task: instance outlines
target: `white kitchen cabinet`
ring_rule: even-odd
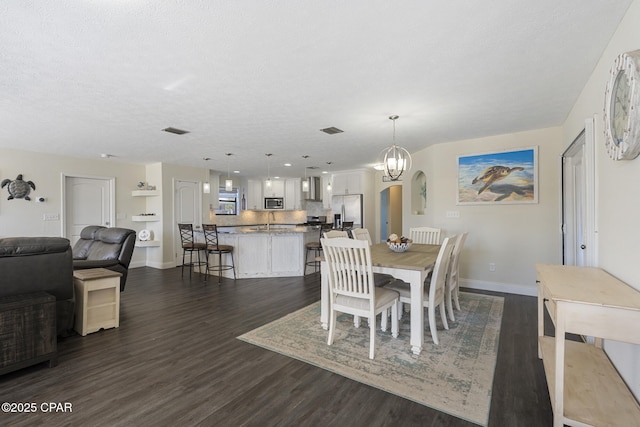
[[[303,257],[303,233],[292,234],[271,234],[271,273],[275,275],[279,275],[283,273],[287,273],[293,276],[300,274]]]
[[[285,197],[285,182],[282,180],[272,178],[270,188],[266,183],[266,179],[264,182],[264,187],[263,191],[264,197]]]
[[[239,236],[238,244],[233,248],[237,255],[236,260],[237,275],[241,278],[246,277],[259,277],[270,270],[270,241],[268,233],[257,233],[253,234],[244,234]]]
[[[343,173],[334,173],[332,179],[332,195],[362,194],[364,186],[363,181],[365,177],[363,173],[359,172],[347,172]]]
[[[285,186],[284,199],[285,209],[290,210],[301,209],[301,180],[302,179],[298,178],[285,179]]]
[[[248,182],[247,203],[246,208],[255,210],[256,209],[264,209],[263,198],[262,185],[263,185],[261,180],[253,180],[249,179]]]

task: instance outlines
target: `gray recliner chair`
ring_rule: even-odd
[[[122,274],[120,281],[120,292],[124,291],[129,266],[135,245],[136,233],[134,230],[115,227],[109,228],[101,226],[87,226],[81,231],[80,238],[75,244],[73,248],[73,270],[96,268],[104,268],[118,272]]]

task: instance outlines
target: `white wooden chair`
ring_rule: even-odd
[[[439,307],[443,325],[446,330],[449,330],[445,312],[445,284],[452,252],[456,241],[456,236],[445,238],[442,244],[436,260],[430,282],[428,284],[428,289],[424,290],[423,306],[428,309],[428,318],[430,330],[434,342],[437,346],[439,342],[437,333],[435,317],[435,308]],[[411,292],[410,285],[404,282],[397,281],[384,287],[396,291],[400,294],[397,313],[401,315],[403,303],[411,304]]]
[[[367,241],[370,246],[372,245],[372,241],[368,229],[364,228],[356,228],[351,230],[351,234],[354,239]]]
[[[347,231],[339,230],[332,230],[324,232],[324,238],[329,238],[327,239],[336,238],[349,238],[348,232]]]
[[[337,312],[352,314],[356,317],[365,317],[369,319],[370,339],[369,359],[374,359],[376,324],[376,316],[381,313],[386,313],[388,307],[392,309],[391,321],[392,325],[392,336],[397,339],[398,333],[398,292],[388,289],[374,286],[370,248],[366,241],[344,238],[335,238],[331,239],[323,238],[321,241],[328,271],[328,279],[330,294],[330,309],[329,332],[327,344],[332,346],[335,333]],[[382,315],[382,330],[386,330],[386,316]]]
[[[458,277],[459,261],[461,252],[468,233],[467,231],[457,236],[451,258],[449,272],[446,285],[446,296],[447,310],[451,321],[455,321],[452,304],[452,300],[455,302],[456,310],[460,311],[461,309],[459,303],[459,288]]]
[[[422,244],[440,244],[440,239],[441,229],[428,227],[417,227],[413,228],[410,228],[410,234],[409,238],[415,243]]]

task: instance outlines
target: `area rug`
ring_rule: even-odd
[[[425,343],[422,353],[418,357],[411,352],[410,345],[409,313],[404,314],[401,322],[399,338],[393,339],[389,331],[383,332],[379,330],[379,316],[374,360],[369,359],[369,329],[364,319],[360,328],[353,327],[353,315],[339,315],[333,346],[327,346],[327,331],[322,329],[320,322],[320,302],[313,304],[238,337],[242,340],[319,367],[471,422],[487,426],[503,308],[503,298],[478,294],[460,293],[461,311],[455,311],[456,322],[449,321],[449,331],[444,330],[437,312],[439,345],[434,344],[430,335],[428,325],[425,325]]]

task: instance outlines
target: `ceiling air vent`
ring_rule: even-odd
[[[182,135],[190,132],[188,131],[171,127],[166,127],[168,128],[162,129],[162,130],[169,133],[173,133],[178,135]]]
[[[321,131],[331,135],[344,132],[344,131],[335,127],[329,127],[327,128],[321,129]]]

